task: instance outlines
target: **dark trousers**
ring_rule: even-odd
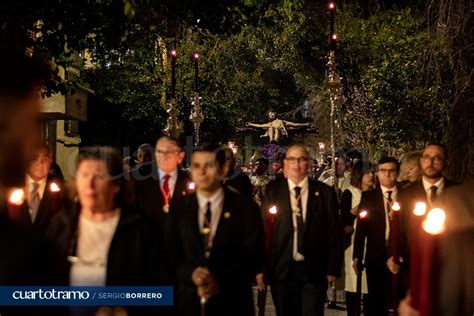
[[[390,297],[390,273],[388,269],[385,264],[381,265],[368,266],[366,267],[367,281],[369,295],[368,300],[368,304],[367,308],[364,308],[364,315],[373,316],[384,316],[388,315],[388,305]]]
[[[356,315],[356,309],[357,293],[351,292],[346,291],[346,297],[347,315],[350,316],[358,316],[360,315]],[[364,305],[364,315],[366,309],[368,305],[368,295],[363,293],[362,298],[362,302],[359,303]]]
[[[275,281],[271,283],[271,288],[272,296],[275,306],[277,316],[305,316],[324,315],[324,303],[326,298],[327,284],[327,279],[322,279],[319,283],[310,282],[305,262],[296,262],[292,261],[290,264],[287,277],[282,281]]]

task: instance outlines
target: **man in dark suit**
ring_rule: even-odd
[[[426,213],[432,208],[438,199],[438,198],[443,197],[445,190],[460,184],[445,177],[444,172],[448,163],[447,151],[444,145],[437,143],[430,143],[424,149],[420,158],[420,163],[422,174],[421,180],[413,183],[401,191],[400,195],[401,215],[400,219],[401,233],[399,242],[401,246],[402,255],[404,258],[404,265],[406,268],[402,276],[405,283],[410,287],[408,283],[409,276],[411,272],[408,268],[414,269],[414,274],[419,274],[424,267],[418,263],[412,263],[410,259],[412,247],[415,247],[414,251],[419,252],[421,251],[420,245],[412,239],[417,237],[412,235],[413,232],[417,233],[422,227],[411,227],[416,223],[420,223],[422,220],[416,220],[416,216],[413,212],[418,202],[424,202],[427,206]],[[400,266],[395,264],[391,257],[387,262],[387,266],[392,273],[398,273]],[[412,290],[417,291],[419,289],[412,288]]]
[[[254,315],[254,307],[252,293],[252,283],[263,260],[263,225],[257,206],[254,202],[230,188],[222,185],[225,159],[224,151],[215,146],[209,146],[192,153],[191,170],[192,178],[196,185],[196,193],[181,197],[176,204],[172,204],[169,249],[174,255],[178,281],[176,303],[179,315],[200,315],[200,301],[206,310],[206,315],[233,315],[237,316]]]
[[[403,250],[405,257],[409,257],[410,239],[410,223],[413,222],[413,211],[418,202],[422,202],[426,203],[428,210],[440,195],[442,195],[447,188],[457,185],[458,183],[445,177],[444,172],[448,163],[447,151],[444,145],[437,143],[430,143],[425,148],[422,153],[420,160],[420,164],[422,172],[422,179],[410,185],[402,190],[400,194],[402,237],[401,241],[404,248]],[[391,271],[396,272],[399,267],[390,260],[387,265]]]
[[[65,191],[62,184],[49,173],[52,161],[52,155],[51,150],[48,145],[42,143],[35,152],[34,157],[27,170],[26,183],[26,193],[27,201],[22,208],[22,219],[25,224],[33,225],[40,232],[45,232],[48,225],[52,217],[59,212],[65,200]]]
[[[136,201],[139,210],[159,225],[160,229],[164,230],[170,208],[170,204],[176,200],[176,198],[187,193],[188,187],[190,181],[188,175],[179,168],[185,154],[178,140],[170,137],[164,136],[157,140],[155,152],[157,167],[151,176],[141,179],[134,179]],[[131,177],[134,178],[133,172]]]
[[[308,179],[309,153],[303,145],[293,145],[288,149],[284,162],[287,179],[278,180],[269,186],[266,196],[262,205],[262,210],[266,215],[271,207],[276,206],[277,210],[274,226],[271,250],[268,260],[268,275],[273,299],[278,316],[309,315],[324,315],[324,303],[329,282],[334,282],[340,273],[343,255],[343,237],[342,226],[338,224],[338,205],[335,190],[320,182]],[[260,275],[257,279],[259,287],[263,286]]]
[[[397,200],[399,191],[396,180],[399,172],[400,166],[397,158],[385,156],[381,158],[378,163],[378,168],[377,175],[380,185],[377,186],[375,190],[363,192],[359,208],[361,210],[366,210],[367,214],[366,218],[358,218],[354,241],[353,266],[359,276],[360,265],[363,260],[366,269],[368,289],[368,298],[369,306],[364,306],[364,313],[367,315],[379,316],[388,315],[388,306],[390,294],[390,273],[386,264],[388,257],[387,245],[389,244],[390,224],[390,213],[393,202]]]

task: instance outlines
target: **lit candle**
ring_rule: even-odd
[[[439,270],[440,263],[439,258],[438,246],[440,234],[444,231],[446,216],[445,211],[439,208],[434,208],[427,214],[426,218],[422,223],[422,229],[420,233],[424,242],[422,246],[422,260],[419,265],[422,266],[420,280],[420,297],[419,308],[420,316],[436,315],[434,308],[435,304],[432,303],[435,302],[439,299],[438,294],[439,285],[438,280],[440,271]]]
[[[399,219],[400,210],[401,208],[399,203],[395,201],[391,206],[390,226],[391,244],[391,249],[392,259],[395,264],[400,265],[399,246],[398,244],[400,236]],[[391,299],[392,307],[395,311],[398,306],[398,274],[391,273],[392,285],[392,295]]]
[[[274,227],[275,220],[278,212],[278,208],[274,205],[268,209],[268,212],[265,225],[266,230],[265,231],[265,254],[268,258],[271,252],[272,243]],[[258,291],[257,301],[258,311],[258,315],[264,315],[265,311],[266,299],[267,292],[265,288],[263,291]],[[262,272],[262,280],[265,285],[267,284],[267,268],[265,265]]]
[[[52,204],[53,212],[57,212],[58,210],[59,193],[61,190],[60,186],[56,183],[55,182],[51,182],[50,186],[49,190],[50,189]]]
[[[426,203],[422,202],[418,202],[413,210],[413,215],[409,214],[411,227],[410,232],[410,277],[409,281],[410,295],[410,305],[414,308],[418,310],[420,305],[420,276],[422,272],[422,246],[420,237],[421,231],[421,226],[427,207]]]
[[[358,275],[356,275],[356,290],[355,315],[360,315],[361,309],[361,305],[362,285],[362,269],[363,271],[362,258],[360,262],[358,260],[357,265],[357,267]],[[361,221],[360,223],[366,219],[368,215],[368,211],[366,209],[362,209],[359,213],[359,217]]]
[[[334,14],[336,7],[335,3],[333,2],[329,2],[328,7],[329,11],[330,31],[330,49],[331,51],[335,51],[336,47],[336,39],[334,31]]]
[[[199,91],[198,90],[198,81],[199,77],[198,73],[199,71],[199,67],[198,62],[200,57],[199,53],[196,52],[193,54],[195,71],[194,86],[195,92]]]
[[[399,251],[398,242],[400,237],[399,224],[399,212],[401,208],[399,203],[395,201],[392,205],[391,208],[391,212],[390,231],[392,236],[391,243],[392,253],[393,259],[396,264],[399,264]]]
[[[23,204],[25,200],[25,193],[23,189],[19,188],[12,190],[9,196],[8,203],[8,207],[9,219],[13,220],[14,221],[20,221],[21,219],[21,207]]]
[[[171,98],[174,99],[175,99],[176,95],[175,96],[176,78],[176,60],[177,52],[174,48],[170,53],[171,57]]]

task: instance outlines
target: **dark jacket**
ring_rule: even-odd
[[[246,174],[241,171],[240,167],[236,167],[236,169],[234,169],[234,172],[230,174],[228,179],[225,180],[225,185],[232,187],[238,191],[240,193],[250,199],[252,199],[252,186],[251,182],[249,178]]]
[[[408,258],[410,254],[410,223],[413,222],[413,211],[415,207],[417,202],[422,202],[426,203],[429,209],[429,204],[423,184],[422,179],[406,187],[401,190],[399,197],[401,208],[400,214],[401,235],[401,243],[403,247],[402,249],[404,257]],[[446,178],[444,178],[444,190],[448,189],[454,186],[459,185],[459,183]]]
[[[48,175],[45,188],[34,222],[32,220],[29,211],[29,206],[26,199],[21,208],[21,223],[27,226],[31,226],[41,233],[45,233],[52,218],[66,206],[70,206],[70,201],[68,201],[66,189],[63,182],[56,180],[52,175]],[[58,192],[51,192],[50,187],[52,182],[55,182],[62,189]]]
[[[343,257],[343,234],[342,227],[339,222],[339,210],[336,195],[332,188],[318,181],[309,180],[307,211],[304,229],[303,246],[305,260],[309,276],[312,282],[326,282],[326,275],[340,276]],[[293,233],[292,212],[289,191],[288,180],[277,180],[270,186],[262,206],[262,211],[265,216],[269,208],[275,205],[278,211],[274,226],[271,253],[268,259],[269,280],[284,280],[287,275],[290,262],[293,258]]]
[[[161,285],[166,284],[166,262],[159,257],[164,254],[162,248],[163,244],[148,220],[144,219],[141,215],[129,208],[122,208],[119,221],[109,249],[107,265],[106,285],[144,285],[148,284]],[[77,243],[77,229],[79,214],[79,204],[70,212],[61,212],[54,218],[48,229],[47,236],[51,246],[50,262],[51,272],[51,284],[68,285],[71,265],[67,257],[75,254]]]
[[[159,226],[160,231],[164,231],[168,220],[168,213],[163,208],[165,204],[164,198],[160,187],[160,183],[157,170],[153,175],[143,180],[138,180],[134,181],[135,200],[138,211],[150,219]],[[190,179],[186,172],[185,172],[178,168],[178,175],[172,198],[170,204],[175,203],[177,198],[188,193],[188,186]]]
[[[176,299],[179,315],[199,315],[199,300],[197,295],[196,288],[191,279],[192,272],[199,266],[207,266],[219,283],[220,293],[215,297],[210,299],[207,305],[207,315],[254,315],[254,310],[252,292],[252,284],[263,260],[263,226],[257,204],[231,189],[224,187],[224,204],[209,259],[206,260],[203,238],[199,230],[198,219],[199,208],[196,193],[181,197],[173,207],[171,212],[170,239],[169,246],[174,252],[178,282]]]
[[[363,209],[368,211],[367,217],[363,219],[358,218],[354,241],[353,259],[358,259],[359,262],[364,262],[366,266],[384,266],[389,256],[385,235],[386,229],[386,217],[385,212],[384,199],[381,187],[378,185],[375,190],[363,192],[359,209]],[[364,250],[365,252],[365,261],[364,259]]]

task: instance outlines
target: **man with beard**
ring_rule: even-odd
[[[400,212],[401,224],[401,236],[402,240],[400,241],[403,246],[402,255],[406,260],[409,255],[410,243],[410,223],[413,222],[413,212],[417,202],[424,202],[430,208],[439,196],[443,194],[446,189],[459,183],[446,178],[443,173],[448,164],[448,160],[446,147],[442,144],[438,143],[430,143],[424,149],[420,158],[420,164],[422,171],[422,179],[401,190],[399,199],[401,208]],[[388,259],[387,266],[392,273],[399,273],[400,266],[393,263],[392,258]]]

